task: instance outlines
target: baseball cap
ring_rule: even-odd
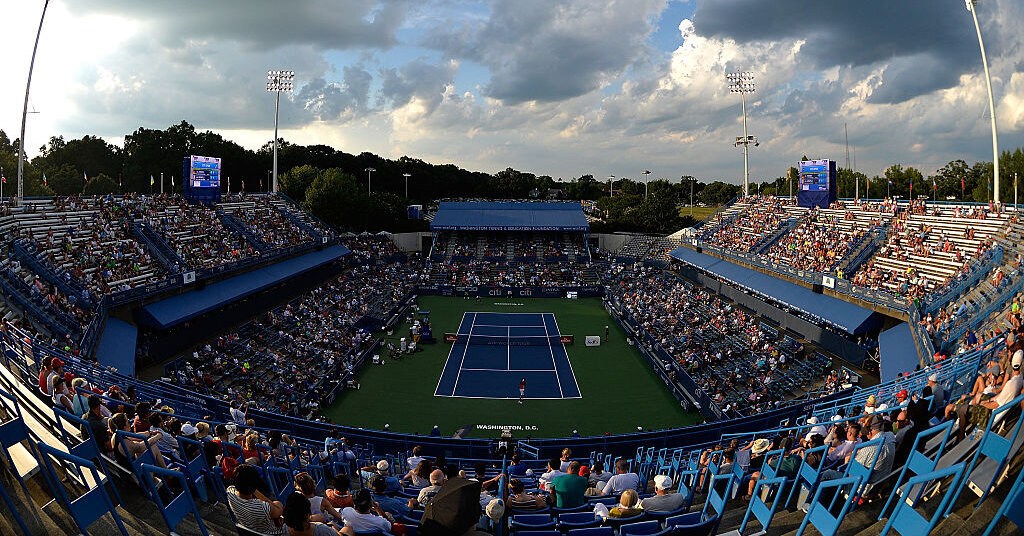
[[[580,470],[579,471],[579,476],[581,476],[586,477],[590,475],[590,468],[587,466],[581,466]]]
[[[504,503],[501,499],[495,498],[488,503],[486,507],[486,514],[492,521],[499,522],[503,518],[505,509]]]
[[[875,395],[871,395],[867,398],[866,405],[871,406],[876,406],[877,404],[877,399]]]
[[[929,375],[927,379],[928,381],[937,382],[938,380],[938,375],[934,373],[930,375]]]
[[[1015,370],[1019,370],[1024,360],[1024,351],[1019,350],[1014,353],[1012,360],[1012,368]]]
[[[905,388],[896,394],[897,399],[904,399],[908,398],[908,392]]]
[[[876,431],[882,431],[885,427],[885,423],[884,419],[880,416],[876,415],[877,416],[873,416],[869,422],[869,429]]]
[[[378,471],[379,471],[383,472],[388,470],[390,466],[389,463],[385,460],[380,460],[376,465]]]
[[[811,416],[811,417],[807,419],[807,424],[813,424],[811,425],[817,424],[819,423],[819,419],[815,416]]]
[[[198,429],[190,423],[187,423],[182,426],[181,431],[182,435],[192,435],[198,432]]]
[[[55,368],[63,366],[63,362],[60,358],[56,357],[53,357],[51,361],[51,368]]]
[[[672,478],[666,475],[657,475],[654,479],[656,489],[665,490],[672,488]]]

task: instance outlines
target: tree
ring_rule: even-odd
[[[118,186],[116,181],[110,177],[104,174],[101,174],[90,179],[85,185],[83,189],[83,194],[88,195],[104,195],[117,193]]]
[[[333,168],[324,171],[312,182],[306,192],[305,205],[311,212],[327,222],[340,228],[361,229],[360,225],[367,221],[368,208],[369,204],[365,191],[359,188],[356,178],[337,168]]]
[[[282,192],[293,199],[301,200],[305,199],[307,190],[320,173],[319,169],[307,164],[293,168],[279,177],[279,185]]]

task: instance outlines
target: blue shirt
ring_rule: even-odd
[[[384,495],[378,495],[374,493],[373,496],[373,500],[377,502],[383,511],[396,515],[400,515],[407,516],[411,514],[411,510],[408,506],[407,499],[403,501],[404,500]]]

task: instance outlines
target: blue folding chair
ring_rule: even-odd
[[[20,443],[35,457],[39,457],[32,451],[33,445],[28,429],[23,420],[18,402],[15,397],[4,391],[0,391],[0,400],[10,419],[0,424],[0,447],[6,459],[11,472],[18,481],[27,496],[30,495],[24,479],[26,475],[20,475],[10,450]]]
[[[831,505],[827,505],[820,502],[822,494],[827,491],[834,493],[834,497],[838,497],[843,488],[849,486],[857,490],[861,485],[861,476],[848,476],[841,478],[823,482],[818,484],[813,497],[809,505],[808,512],[804,517],[797,532],[797,536],[801,536],[809,524],[814,526],[823,536],[835,536],[843,520],[855,501],[855,493],[849,493],[843,502],[838,514],[833,516]]]
[[[718,520],[714,525],[712,530],[718,530],[718,524],[724,514],[729,493],[731,489],[735,476],[731,473],[720,475],[714,475],[711,480],[707,496],[703,508],[702,512],[705,518],[712,517],[708,510],[713,510],[713,515]]]
[[[266,469],[266,479],[271,491],[275,498],[283,503],[287,500],[287,498],[295,489],[292,472],[288,467],[271,467]]]
[[[557,530],[526,530],[522,531],[518,531],[516,536],[562,536],[562,533]]]
[[[883,437],[878,437],[876,439],[862,443],[855,448],[846,469],[844,476],[860,477],[860,481],[858,485],[850,489],[849,493],[852,498],[854,503],[868,487],[876,464],[880,456]],[[874,454],[867,465],[860,463],[857,459],[857,455],[860,451],[870,447],[874,447]]]
[[[974,488],[980,497],[974,508],[979,507],[996,485],[1010,461],[1013,454],[1011,450],[1024,423],[1024,416],[1019,417],[1005,436],[1001,435],[993,429],[1006,418],[1009,411],[1024,404],[1024,393],[1009,402],[992,411],[980,443],[965,472],[964,485],[960,486],[947,508],[946,515],[950,513],[963,488],[968,487]],[[995,462],[995,467],[989,467],[984,471],[974,471],[983,456]]]
[[[619,532],[620,536],[643,536],[662,535],[672,531],[672,529],[668,529],[662,530],[659,521],[653,520],[648,521],[643,521],[635,523],[620,525]]]
[[[551,529],[555,527],[555,521],[547,514],[515,514],[511,520],[511,527],[517,534],[520,529],[531,530]]]
[[[898,494],[897,492],[905,482],[905,478],[929,473],[935,469],[944,451],[954,425],[956,421],[947,421],[939,425],[920,432],[916,437],[909,456],[892,488],[894,489],[881,511],[878,520],[884,519],[893,501]],[[919,447],[933,440],[938,438],[939,444],[930,456],[920,451]],[[913,498],[914,502],[925,491],[924,486],[918,486],[917,495]]]
[[[776,476],[769,478],[759,478],[756,484],[743,520],[738,530],[742,534],[752,514],[761,525],[764,532],[768,529],[774,516],[777,511],[783,496],[783,489],[787,480],[783,477]],[[762,489],[768,498],[770,505],[762,498]]]
[[[1024,471],[1019,472],[1015,482],[1011,487],[1005,499],[1001,503],[991,522],[982,536],[990,536],[997,526],[1003,523],[1002,518],[1005,517],[1015,524],[1020,531],[1024,531]]]
[[[785,504],[788,505],[792,502],[793,496],[800,491],[806,490],[808,498],[813,496],[817,484],[827,458],[829,447],[825,445],[807,450],[792,484]],[[812,465],[807,462],[807,455],[813,453],[820,453],[820,459],[818,464]]]
[[[87,421],[54,406],[55,421],[62,440],[70,453],[81,458],[95,462],[102,473],[109,477],[110,473],[107,469],[102,455],[102,451],[96,438],[89,434],[87,438],[79,440],[77,434],[72,434],[65,426],[65,420],[78,427],[89,427]],[[117,504],[123,504],[116,487],[110,484]],[[78,472],[80,482],[85,483],[85,474]]]
[[[583,528],[570,530],[567,536],[613,536],[614,532],[611,527],[593,527],[591,528]]]
[[[161,514],[171,533],[174,534],[179,524],[191,513],[194,517],[201,535],[210,536],[195,503],[192,498],[190,488],[191,483],[182,472],[165,469],[143,463],[142,469],[148,485],[153,489],[157,489],[154,478],[158,477],[166,482],[176,480],[180,485],[180,491],[165,504],[160,492],[154,494],[154,500]],[[163,489],[172,494],[170,486],[164,486]]]
[[[680,508],[672,511],[655,511],[645,510],[645,516],[649,519],[655,520],[659,522],[664,522],[667,518],[679,515],[684,514],[689,510],[689,506],[684,503]]]
[[[143,475],[141,468],[142,464],[157,465],[155,457],[151,449],[147,448],[136,458],[128,455],[130,468],[144,494],[152,500],[152,496],[156,490],[149,488]],[[123,452],[130,453],[131,451],[128,447],[127,442],[130,438],[145,442],[148,438],[142,435],[124,431],[116,431],[115,437]]]
[[[97,486],[90,489],[75,499],[71,499],[56,473],[51,459],[57,460],[63,466],[78,465],[81,470],[89,471],[96,482],[101,482],[100,475],[95,465],[87,460],[64,452],[40,442],[36,445],[39,451],[44,474],[48,485],[53,492],[55,498],[69,513],[83,535],[88,535],[88,527],[109,513],[123,536],[128,536],[128,532],[103,486]]]
[[[713,534],[720,521],[720,517],[716,514],[706,518],[703,512],[692,512],[687,514],[666,518],[666,529],[670,529],[673,536],[709,536]]]
[[[900,495],[893,512],[880,534],[884,536],[892,529],[905,536],[927,536],[944,517],[943,513],[955,493],[954,489],[960,482],[964,468],[964,463],[959,463],[947,468],[918,475],[909,479],[902,493],[897,489],[893,491],[892,496]],[[914,488],[924,488],[931,482],[937,482],[950,476],[954,477],[935,513],[929,518],[922,516],[915,508],[920,496],[912,497]]]
[[[209,470],[202,442],[179,436],[177,438],[183,461],[182,470],[188,480],[190,487],[196,492],[199,499],[205,502],[207,499],[207,480]],[[188,452],[189,450],[194,450],[199,453],[195,456],[189,459]]]
[[[315,482],[317,493],[322,495],[327,488],[326,474],[323,466],[311,464],[307,464],[303,469]]]
[[[688,469],[679,471],[679,483],[676,491],[681,494],[684,499],[683,506],[688,510],[692,505],[697,486],[699,470],[695,469]]]
[[[582,528],[595,527],[600,525],[600,518],[591,511],[580,511],[582,512],[564,513],[558,515],[556,520],[558,529],[563,532],[575,529]]]

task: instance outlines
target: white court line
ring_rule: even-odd
[[[496,400],[518,400],[518,396],[512,397],[485,397],[481,396],[445,395],[434,395],[441,397],[473,399]],[[582,396],[567,397],[563,398],[541,397],[532,397],[526,396],[525,400],[560,400],[581,399]]]
[[[577,389],[580,394],[581,395],[577,398],[582,398],[582,389],[578,381],[575,376],[571,361],[568,357],[568,351],[563,343],[562,346],[566,356],[566,359],[568,363],[570,368],[570,372],[573,376],[573,381],[576,383]],[[561,334],[557,322],[557,317],[552,313],[552,317],[555,324],[556,330],[560,337]],[[572,398],[576,398],[578,397],[569,397]]]
[[[462,371],[481,371],[512,372],[553,372],[553,369],[499,369],[477,368],[463,368]]]
[[[558,383],[560,394],[560,398],[565,396],[564,395],[557,369],[557,364],[556,364],[552,345],[551,347],[550,336],[547,328],[546,321],[544,321],[544,313],[542,313],[542,321],[544,325],[545,335],[548,339],[548,345],[553,367],[555,371],[556,376],[556,380]]]
[[[447,358],[441,374],[437,385],[435,389],[435,396],[446,396],[448,395],[443,395],[439,392],[440,384],[443,379],[444,375],[444,371],[447,370],[448,364],[451,359],[453,354],[456,349],[455,343],[453,344],[449,351],[449,354]],[[460,324],[456,334],[462,335],[458,333],[461,329],[468,313],[465,313],[463,318],[460,322]],[[464,354],[463,357],[464,360]]]
[[[511,344],[506,344],[507,350],[507,363],[506,368],[507,370],[511,370],[510,361],[510,354]],[[511,327],[510,325],[507,329],[507,337],[510,338],[511,336]]]
[[[462,368],[462,364],[468,351],[469,345],[467,340],[462,357],[459,364],[459,371],[456,378],[455,384],[452,391],[452,396],[454,396],[457,389],[458,382],[461,375]],[[470,333],[472,333],[476,318],[477,313],[473,313],[473,318],[470,329]]]

